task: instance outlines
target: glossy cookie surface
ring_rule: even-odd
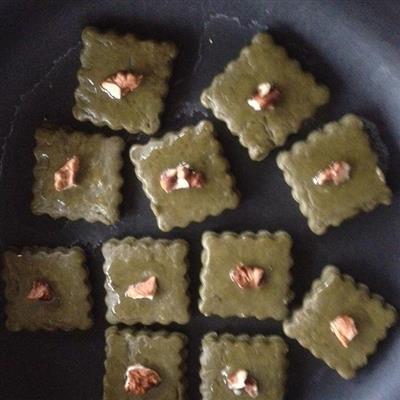
[[[172,72],[172,62],[177,54],[177,49],[173,43],[140,40],[132,34],[119,35],[110,31],[102,33],[92,27],[87,27],[82,34],[83,48],[81,54],[81,68],[78,73],[79,85],[75,92],[75,105],[73,109],[74,116],[81,121],[88,120],[98,126],[107,126],[115,130],[124,129],[131,133],[143,132],[147,134],[152,134],[156,132],[160,125],[159,117],[164,108],[163,102],[168,90],[168,80]],[[119,99],[113,98],[102,88],[102,83],[109,77],[121,71],[131,71],[143,77],[139,87],[127,95]]]
[[[101,222],[108,225],[115,223],[119,217],[118,207],[122,200],[120,189],[123,182],[120,172],[123,163],[121,154],[125,144],[120,137],[106,137],[100,134],[91,135],[80,132],[68,132],[62,128],[42,127],[37,130],[35,135],[36,145],[34,152],[36,163],[34,170],[33,198],[31,206],[32,212],[38,215],[47,214],[54,218],[64,217],[71,220],[84,219],[89,222]],[[76,178],[76,186],[62,191],[56,191],[54,184],[54,175],[73,155],[79,158],[79,168]]]
[[[185,387],[184,380],[185,364],[184,366],[186,337],[178,333],[135,331],[127,329],[119,330],[115,328],[109,328],[106,332],[106,353],[104,385],[104,400],[126,400],[136,398],[150,400],[183,400],[185,396]],[[124,388],[125,376],[128,366],[140,364],[157,372],[161,379],[160,384],[152,388],[143,395],[137,396],[126,392]]]
[[[288,349],[283,339],[278,336],[257,336],[251,337],[246,335],[236,336],[229,334],[218,335],[214,333],[209,333],[202,339],[201,372],[201,385],[200,389],[203,400],[236,400],[240,398],[251,398],[246,394],[237,395],[229,389],[224,379],[225,375],[243,369],[247,371],[251,377],[256,380],[258,387],[258,400],[282,400],[284,396],[287,364],[286,354]]]
[[[203,250],[202,257],[203,269],[201,274],[202,286],[200,290],[201,298],[199,307],[201,312],[206,315],[214,314],[223,317],[235,316],[244,317],[255,317],[259,319],[273,318],[279,320],[285,319],[288,312],[288,303],[292,296],[289,286],[291,282],[290,269],[292,265],[291,250],[292,241],[289,235],[283,231],[272,233],[265,231],[260,231],[256,233],[246,232],[239,234],[225,232],[218,234],[211,232],[204,233],[202,237]],[[230,272],[239,264],[260,268],[265,272],[259,287],[251,288],[240,288],[230,277]]]
[[[31,247],[33,248],[24,248],[20,251],[6,251],[3,256],[4,268],[2,274],[5,285],[5,296],[7,301],[6,310],[7,317],[6,326],[10,331],[29,330],[53,330],[57,329],[66,330],[79,329],[84,330],[90,328],[92,324],[90,313],[91,308],[90,291],[87,281],[87,273],[85,265],[85,256],[82,250],[76,246],[70,249],[60,247],[53,249]],[[50,286],[53,294],[51,300],[37,300],[29,299],[28,296],[32,289],[33,283],[38,280],[46,281]]]
[[[106,296],[107,312],[106,317],[109,323],[124,323],[130,325],[137,323],[148,324],[156,323],[165,324],[175,322],[183,324],[189,322],[189,298],[187,294],[187,262],[188,244],[182,240],[155,240],[150,238],[136,239],[131,236],[121,240],[112,239],[103,245],[102,250],[105,261],[103,269],[106,275]],[[129,287],[152,276],[156,278],[158,288],[152,300],[146,298],[134,299],[125,295]]]
[[[327,263],[341,265],[345,272],[357,278],[400,310],[400,128],[400,2],[384,1],[247,0],[189,1],[106,1],[102,0],[57,2],[2,0],[0,8],[3,85],[4,93],[0,98],[0,245],[3,251],[11,246],[43,245],[48,247],[82,245],[87,250],[95,307],[95,326],[87,332],[9,333],[6,328],[4,287],[0,289],[0,393],[1,400],[99,400],[103,399],[104,351],[104,331],[109,325],[105,318],[103,259],[100,246],[112,237],[122,238],[128,235],[187,239],[190,243],[190,288],[193,317],[186,326],[171,325],[166,329],[186,333],[190,338],[187,377],[189,381],[188,400],[199,400],[199,352],[201,337],[210,330],[238,334],[282,334],[281,322],[269,319],[205,317],[198,309],[201,261],[201,236],[204,231],[285,230],[293,237],[293,281],[291,288],[296,294],[296,305]],[[173,42],[179,47],[179,57],[174,60],[169,92],[161,118],[161,130],[154,136],[115,131],[130,146],[198,122],[212,111],[200,105],[200,94],[224,68],[258,32],[266,32],[321,83],[331,89],[332,99],[298,133],[288,137],[285,149],[310,132],[309,126],[318,128],[348,112],[356,112],[376,124],[389,151],[390,165],[384,171],[388,185],[394,194],[392,204],[352,219],[322,236],[315,235],[309,228],[274,161],[279,147],[261,162],[251,161],[247,152],[223,121],[212,120],[243,197],[237,209],[165,234],[160,231],[125,151],[123,196],[120,222],[111,226],[32,215],[29,205],[32,187],[34,132],[45,116],[51,121],[83,131],[99,132],[91,122],[75,121],[71,111],[74,101],[74,91],[78,85],[76,74],[80,66],[81,32],[89,23],[104,31],[132,32],[137,38]],[[348,382],[294,341],[288,339],[290,364],[285,400],[397,400],[399,392],[400,324],[396,323],[366,367],[357,371],[357,378]],[[113,132],[106,126],[100,130],[108,136]],[[235,400],[251,400],[243,394]],[[150,329],[159,330],[157,324]]]
[[[329,366],[334,369],[344,378],[348,379],[353,377],[358,369],[367,363],[367,357],[376,351],[377,342],[385,338],[388,329],[396,322],[396,311],[392,306],[384,302],[383,298],[375,294],[371,294],[365,285],[356,283],[350,276],[341,273],[336,267],[328,266],[323,269],[321,278],[314,281],[311,291],[305,296],[302,307],[294,312],[290,319],[284,321],[284,331],[286,335],[297,340],[304,347],[310,350],[314,356],[323,360]],[[355,321],[358,333],[353,340],[349,343],[347,348],[342,345],[331,329],[330,322],[340,315],[347,315]]]
[[[278,166],[283,170],[285,180],[291,188],[293,197],[299,204],[301,212],[307,217],[310,229],[317,234],[324,234],[329,226],[338,226],[346,219],[353,217],[362,211],[370,211],[380,204],[391,204],[392,192],[386,184],[384,175],[378,164],[378,158],[371,146],[369,137],[360,118],[349,113],[337,122],[332,122],[326,125],[321,129],[310,134],[306,141],[298,142],[294,144],[290,151],[281,152],[277,159]],[[316,185],[313,180],[319,172],[335,161],[344,161],[351,167],[348,181],[338,185],[331,183]]]
[[[226,209],[233,209],[237,207],[239,202],[239,197],[234,187],[235,183],[234,178],[230,175],[228,162],[221,154],[222,149],[215,137],[213,125],[207,121],[202,121],[196,126],[185,127],[180,131],[167,133],[161,140],[151,140],[147,145],[133,145],[130,151],[130,156],[135,168],[136,174],[141,182],[146,195],[151,200],[151,208],[156,217],[159,228],[164,231],[168,231],[176,227],[185,227],[191,222],[200,222],[210,215],[216,216]],[[169,169],[174,168],[182,162],[186,162],[197,171],[201,171],[205,178],[205,182],[202,188],[193,188],[177,190],[170,193],[164,191],[160,183],[160,177],[163,172]]]
[[[230,131],[239,138],[241,144],[248,149],[250,158],[258,161],[264,159],[274,148],[284,144],[289,134],[297,132],[303,121],[313,116],[317,108],[327,102],[329,98],[329,93],[327,88],[316,83],[312,75],[303,71],[297,61],[290,59],[283,48],[275,44],[271,36],[265,33],[260,33],[253,37],[252,43],[241,51],[239,58],[228,64],[224,72],[216,76],[212,82],[211,86],[202,93],[201,102],[206,108],[210,108],[216,117],[226,122]],[[272,109],[254,110],[247,102],[253,95],[259,84],[266,83],[276,86],[282,95]]]

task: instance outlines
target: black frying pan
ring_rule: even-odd
[[[10,333],[4,330],[4,302],[0,303],[0,399],[5,400],[100,400],[102,395],[105,315],[101,243],[109,238],[130,235],[188,239],[191,246],[191,275],[192,321],[186,326],[171,325],[167,329],[185,332],[190,338],[188,363],[189,399],[199,399],[198,357],[201,336],[208,331],[243,333],[283,334],[281,324],[271,321],[210,318],[201,317],[197,309],[200,262],[200,235],[205,230],[287,230],[294,238],[294,305],[298,303],[324,265],[332,262],[380,294],[399,309],[400,275],[400,95],[400,3],[396,1],[332,1],[327,0],[259,1],[231,0],[199,1],[180,0],[158,1],[31,1],[1,0],[0,5],[0,49],[1,53],[0,126],[1,159],[0,172],[0,242],[2,250],[10,245],[82,245],[87,252],[93,289],[95,325],[90,331],[66,333]],[[91,125],[79,123],[72,118],[73,92],[77,84],[75,74],[79,66],[80,32],[87,24],[135,33],[145,38],[170,39],[180,47],[180,55],[176,62],[161,133],[207,117],[214,122],[243,196],[241,206],[216,218],[165,234],[159,231],[126,153],[124,196],[121,222],[113,227],[33,216],[30,212],[33,158],[32,151],[34,129],[46,118],[52,122],[92,132],[100,130]],[[306,126],[300,135],[291,138],[287,146],[306,135],[309,130],[351,111],[361,115],[377,124],[390,155],[387,180],[395,195],[393,205],[358,217],[319,237],[309,231],[275,163],[276,151],[261,163],[251,162],[246,151],[228,131],[224,123],[217,121],[200,106],[199,95],[202,88],[208,85],[212,77],[248,43],[254,33],[266,29],[319,80],[330,87],[332,94],[330,105]],[[395,327],[364,369],[351,381],[344,380],[292,340],[288,340],[290,348],[287,400],[391,400],[400,398],[400,329]],[[117,132],[130,144],[145,141],[146,137]]]

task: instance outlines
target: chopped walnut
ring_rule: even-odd
[[[170,168],[162,172],[160,179],[160,184],[162,188],[165,192],[169,193],[176,190],[194,188],[198,189],[203,187],[205,182],[204,174],[191,168],[189,164],[185,162],[181,162],[176,168]]]
[[[32,300],[50,301],[53,297],[53,295],[52,290],[50,286],[46,281],[42,280],[36,280],[32,283],[32,287],[30,291],[27,296],[27,299]]]
[[[267,109],[274,110],[274,106],[281,96],[281,92],[274,86],[267,82],[265,82],[258,85],[256,93],[252,97],[247,100],[249,106],[251,106],[255,111],[259,111]]]
[[[239,263],[230,273],[230,277],[233,282],[241,289],[250,288],[257,288],[261,287],[264,276],[264,269],[260,267],[255,267],[249,266]]]
[[[66,163],[54,174],[54,187],[56,191],[61,191],[72,188],[76,186],[76,176],[78,172],[80,164],[79,160],[77,156],[73,156],[72,158],[68,159]]]
[[[319,171],[317,175],[313,179],[313,183],[316,185],[322,185],[326,183],[332,182],[336,185],[342,184],[350,179],[350,172],[351,168],[349,164],[344,161],[333,161],[328,167],[323,170]]]
[[[133,299],[148,299],[153,300],[154,297],[158,288],[157,284],[157,280],[155,276],[150,276],[150,277],[142,281],[135,284],[130,285],[124,295]]]
[[[252,377],[249,377],[246,379],[244,391],[252,398],[256,398],[258,395],[258,385],[256,380]]]
[[[165,192],[169,193],[175,190],[175,186],[177,182],[176,169],[170,169],[164,170],[160,177],[160,184],[162,188]]]
[[[356,327],[355,322],[352,318],[346,315],[340,315],[330,322],[330,327],[331,331],[335,334],[337,338],[344,347],[347,348],[349,344],[357,335],[358,331]]]
[[[136,364],[128,367],[126,372],[125,391],[136,396],[141,396],[147,393],[151,389],[159,385],[161,381],[159,374],[155,371],[151,369],[147,368],[140,364]]]
[[[115,99],[122,99],[120,98],[126,96],[130,93],[139,87],[143,78],[143,75],[139,75],[129,71],[118,71],[118,72],[110,76],[104,80],[101,84],[102,89],[111,97]]]
[[[248,372],[244,369],[240,369],[236,371],[227,375],[224,373],[222,373],[226,375],[226,383],[229,389],[233,391],[235,395],[239,396],[244,392],[252,398],[256,398],[258,395],[258,388],[257,381],[253,377],[249,376]]]

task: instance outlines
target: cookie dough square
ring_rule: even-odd
[[[187,274],[187,262],[188,244],[182,240],[156,240],[149,238],[136,239],[130,236],[122,240],[111,239],[103,245],[102,250],[105,261],[103,268],[106,275],[106,297],[107,311],[106,318],[108,322],[113,324],[122,323],[129,325],[140,323],[147,325],[155,323],[166,324],[173,322],[184,324],[189,321],[189,298],[187,294],[188,281]],[[146,280],[151,277],[155,277],[157,288],[153,299],[143,298],[134,299],[128,296],[127,292],[130,286]]]
[[[183,334],[177,333],[169,333],[161,331],[152,333],[144,331],[133,331],[129,329],[118,330],[115,326],[106,330],[106,353],[104,385],[104,400],[128,400],[135,398],[157,400],[184,400],[186,383],[184,379],[186,351],[185,347],[187,340]],[[135,396],[124,390],[127,368],[138,364],[151,369],[159,375],[160,379],[159,385],[151,388],[143,396]]]
[[[154,134],[160,127],[160,115],[164,108],[164,98],[168,91],[168,81],[172,72],[172,62],[177,55],[176,46],[172,43],[138,39],[133,34],[119,35],[111,31],[103,33],[92,27],[88,27],[83,30],[82,36],[83,48],[81,52],[81,68],[78,73],[79,85],[75,92],[75,104],[73,111],[75,118],[81,121],[88,120],[97,126],[108,126],[114,130],[124,129],[130,133],[143,132],[147,134]],[[111,96],[108,91],[103,89],[103,82],[119,72],[135,74],[142,77],[139,86],[129,93],[118,98]]]
[[[331,368],[336,370],[340,376],[346,379],[352,378],[358,369],[367,364],[367,357],[374,353],[378,342],[385,338],[388,329],[396,322],[396,310],[390,305],[384,302],[383,298],[375,294],[371,294],[365,285],[356,283],[350,276],[343,274],[334,266],[325,266],[320,279],[314,281],[310,292],[305,296],[302,307],[294,312],[290,319],[284,321],[284,331],[286,335],[297,340],[302,346],[311,351],[314,356],[322,360]],[[358,333],[345,347],[331,329],[331,323],[339,316],[346,316],[353,319]]]
[[[283,145],[289,135],[298,131],[305,120],[313,116],[318,107],[328,102],[329,92],[327,88],[316,83],[312,75],[303,71],[297,61],[289,58],[284,49],[274,43],[272,37],[265,33],[259,33],[253,38],[252,43],[241,51],[239,58],[229,63],[224,72],[216,76],[213,80],[210,87],[203,91],[201,101],[204,106],[210,109],[217,118],[225,122],[232,134],[238,136],[241,144],[248,149],[250,158],[257,161],[264,159],[274,148]],[[280,90],[280,97],[273,106],[258,110],[253,109],[248,103],[256,91],[259,85],[266,83]]]
[[[202,340],[201,371],[201,385],[200,389],[203,400],[236,400],[240,398],[252,398],[244,393],[237,395],[229,388],[226,382],[226,376],[239,370],[244,370],[256,381],[258,388],[258,394],[256,398],[260,400],[282,400],[285,392],[287,362],[286,355],[288,349],[283,339],[278,336],[257,336],[251,337],[246,335],[236,336],[229,334],[218,335],[213,332],[206,335]]]
[[[371,145],[369,137],[363,122],[360,118],[349,113],[338,121],[326,124],[322,129],[311,133],[306,140],[295,143],[291,149],[280,153],[277,158],[277,164],[284,174],[285,180],[291,188],[293,197],[299,204],[301,213],[308,218],[308,225],[313,232],[319,235],[324,234],[329,226],[338,226],[345,220],[354,216],[363,211],[367,212],[372,210],[381,204],[387,205],[391,203],[391,191],[386,184],[384,175],[378,164],[378,159]],[[337,185],[331,182],[319,185],[314,182],[318,174],[335,162],[345,162],[350,168],[349,179],[342,183]]]
[[[67,331],[75,329],[87,330],[92,326],[92,320],[90,314],[92,304],[90,296],[90,289],[87,279],[87,270],[85,264],[85,256],[83,250],[77,247],[69,248],[58,247],[53,249],[38,247],[26,247],[19,251],[15,250],[6,251],[3,255],[3,262],[4,268],[2,274],[5,285],[6,311],[6,326],[10,331],[31,330],[54,330],[59,329]],[[49,289],[50,295],[47,299],[29,298],[36,282],[44,282]]]
[[[214,136],[212,123],[203,120],[196,127],[191,126],[183,128],[180,132],[169,132],[160,140],[151,140],[147,145],[133,145],[130,151],[130,156],[135,168],[138,179],[142,182],[145,193],[151,202],[151,208],[156,217],[159,228],[164,231],[168,231],[176,227],[185,227],[191,222],[202,222],[208,215],[217,216],[224,210],[237,208],[240,199],[234,188],[235,180],[229,172],[229,166],[227,161],[222,155],[221,146]],[[201,188],[191,188],[176,190],[169,193],[164,190],[160,183],[160,177],[166,171],[172,168],[176,168],[180,163],[186,163],[203,174],[205,181]]]
[[[123,162],[121,153],[124,147],[124,141],[118,137],[106,137],[100,134],[89,135],[81,132],[74,131],[70,132],[61,128],[43,127],[37,130],[35,135],[36,145],[34,152],[36,163],[34,170],[33,199],[31,205],[32,212],[37,215],[47,214],[56,219],[62,217],[72,220],[83,219],[89,222],[101,222],[108,225],[113,224],[118,221],[119,217],[118,207],[122,200],[120,189],[123,183],[120,173]],[[76,186],[60,191],[56,191],[54,174],[69,160],[75,156],[79,161],[79,167],[76,178]]]
[[[219,234],[212,232],[204,232],[202,239],[203,248],[202,257],[203,268],[201,274],[202,285],[200,291],[201,299],[199,305],[200,311],[206,315],[217,315],[221,317],[237,316],[242,317],[255,317],[259,319],[273,318],[277,320],[283,320],[288,314],[288,304],[292,297],[290,289],[291,278],[290,269],[293,264],[291,254],[292,240],[286,232],[281,231],[274,233],[260,231],[256,233],[248,232],[237,234],[230,232],[224,232]],[[263,271],[263,277],[259,287],[240,287],[231,279],[231,274],[238,265],[242,265],[259,268]]]

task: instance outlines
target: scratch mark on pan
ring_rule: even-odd
[[[46,82],[51,75],[57,68],[59,64],[67,58],[75,51],[80,47],[80,42],[69,48],[60,56],[53,61],[52,65],[46,73],[36,82],[32,86],[29,90],[19,96],[19,103],[14,106],[14,111],[9,125],[9,129],[6,135],[2,137],[2,140],[0,146],[0,181],[2,176],[4,165],[4,160],[6,152],[7,144],[13,134],[15,130],[15,125],[17,121],[23,104],[27,98],[29,96],[33,95],[40,86]]]

